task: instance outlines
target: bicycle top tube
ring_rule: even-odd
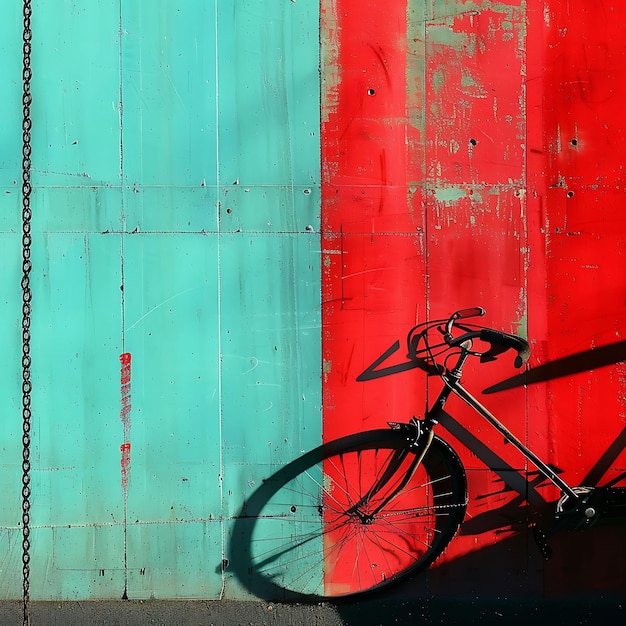
[[[462,368],[470,356],[478,356],[481,362],[496,360],[497,356],[511,348],[517,351],[515,365],[520,368],[527,360],[530,354],[530,349],[527,341],[520,337],[485,327],[472,327],[457,323],[457,319],[484,314],[484,310],[476,308],[457,312],[449,318],[444,329],[439,328],[449,349],[458,347],[458,358],[451,369],[444,368],[440,376],[445,385],[432,408],[428,413],[428,419],[434,423],[452,392],[478,413],[488,422],[550,481],[564,493],[578,501],[579,496],[552,468],[545,463],[526,446],[474,397],[461,384]],[[472,349],[474,338],[489,343],[491,347],[483,352],[477,352]],[[430,325],[422,332],[426,346],[424,349],[433,354],[425,334],[431,327]],[[461,335],[455,336],[452,331],[456,327],[464,331]]]
[[[564,493],[575,499],[579,498],[576,492],[512,433],[491,413],[461,385],[462,369],[471,356],[479,358],[481,363],[495,360],[510,348],[518,352],[513,365],[519,368],[527,361],[530,355],[529,343],[521,337],[501,331],[460,321],[470,318],[484,316],[485,310],[480,307],[458,310],[448,318],[426,322],[411,328],[407,336],[407,358],[430,374],[436,373],[444,383],[444,387],[428,412],[426,421],[432,426],[439,421],[439,417],[449,397],[453,392],[487,421],[548,479]],[[490,345],[486,350],[478,351],[473,348],[475,339]],[[432,343],[429,335],[434,329],[443,337],[440,343]],[[448,360],[455,355],[457,359],[448,367]]]

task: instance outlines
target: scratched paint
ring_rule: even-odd
[[[420,413],[432,387],[411,372],[356,384],[356,377],[413,324],[463,306],[483,305],[495,327],[527,335],[533,348],[532,367],[624,341],[623,115],[625,7],[577,0],[374,0],[365,12],[358,0],[299,1],[251,0],[74,2],[34,7],[34,88],[33,379],[34,431],[32,597],[36,599],[247,597],[227,570],[233,520],[244,498],[278,466],[325,439]],[[558,541],[555,560],[542,566],[526,533],[527,497],[537,503],[552,495],[506,446],[455,406],[450,439],[467,465],[473,495],[468,521],[437,567],[409,591],[413,595],[623,593],[620,535],[611,530]],[[602,482],[624,470],[625,371],[623,362],[492,394],[487,403],[568,479]],[[3,152],[0,156],[0,248],[6,280],[1,282],[3,415],[19,415],[19,209],[21,119],[19,6],[5,2],[0,9]],[[21,597],[18,513],[16,500],[0,510],[1,590],[5,598]],[[20,427],[10,418],[0,422],[3,445],[0,480],[5,493],[20,493]],[[516,373],[502,360],[468,376],[469,388],[491,387]],[[130,469],[130,358],[132,353],[132,480]]]
[[[531,368],[571,354],[621,342],[625,325],[624,220],[616,199],[621,196],[623,49],[620,44],[623,7],[533,0],[502,2],[372,2],[365,14],[355,0],[322,1],[322,38],[328,48],[323,95],[323,295],[324,431],[326,439],[420,413],[433,386],[410,372],[357,384],[354,379],[414,324],[466,306],[484,305],[494,326],[529,337],[533,351]],[[610,559],[600,580],[579,561],[573,563],[565,539],[562,550],[544,569],[529,567],[536,555],[525,531],[526,496],[539,506],[551,491],[539,486],[536,496],[513,478],[519,471],[533,485],[537,475],[468,412],[452,404],[457,423],[450,437],[469,470],[471,492],[480,496],[469,504],[469,522],[428,578],[428,593],[487,594],[523,589],[528,593],[620,591],[624,587],[623,569],[615,557],[615,534],[591,534],[584,559]],[[604,367],[490,396],[486,403],[538,452],[562,469],[567,481],[605,481],[623,471],[624,365],[614,361]],[[467,386],[479,390],[516,372],[503,360],[468,373]],[[496,460],[478,445],[476,436],[497,454]],[[485,466],[494,461],[501,469],[496,477]],[[418,582],[412,592],[425,592]]]
[[[33,18],[34,125],[33,138],[33,289],[34,295],[33,342],[33,406],[38,406],[33,441],[33,538],[31,592],[32,599],[165,598],[221,598],[228,580],[230,597],[242,595],[225,566],[232,519],[244,498],[272,467],[319,443],[321,426],[319,231],[320,207],[319,9],[316,3],[263,0],[165,2],[72,0],[51,8],[35,2]],[[19,415],[19,335],[15,304],[19,301],[21,84],[20,6],[5,2],[0,8],[2,111],[6,126],[0,158],[0,253],[7,280],[0,284],[3,358],[0,369],[15,391],[0,394],[2,414]],[[21,598],[18,498],[0,511],[0,579],[3,598]],[[3,457],[0,461],[0,485],[19,494],[21,429],[13,420],[2,420]],[[130,354],[132,358],[132,440],[131,433]]]

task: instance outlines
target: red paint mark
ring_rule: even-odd
[[[126,490],[128,483],[128,478],[130,467],[130,457],[131,443],[125,443],[120,446],[121,456],[121,463],[122,485],[123,489]]]
[[[130,468],[130,452],[131,448],[130,439],[130,435],[131,391],[131,353],[122,353],[120,357],[121,406],[120,416],[123,426],[124,443],[120,446],[121,454],[121,477],[122,487],[125,492],[127,488]]]

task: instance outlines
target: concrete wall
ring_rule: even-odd
[[[33,4],[33,392],[32,597],[41,598],[196,597],[220,597],[224,583],[221,566],[231,517],[271,459],[292,457],[321,441],[320,313],[319,8],[312,2],[229,1],[73,1]],[[2,452],[0,479],[8,497],[1,511],[1,593],[6,599],[21,595],[21,539],[18,525],[21,461],[20,391],[21,159],[21,6],[4,2],[1,11],[3,150],[0,158],[2,286]]]
[[[33,392],[31,593],[36,600],[248,597],[226,567],[233,516],[262,478],[320,441],[419,413],[425,405],[427,381],[413,372],[360,384],[354,379],[413,324],[468,306],[485,306],[488,325],[529,337],[535,377],[526,389],[516,378],[486,402],[496,413],[569,481],[600,484],[624,471],[626,393],[623,343],[626,320],[624,254],[624,10],[621,5],[557,0],[371,0],[278,0],[35,0],[33,18]],[[624,592],[623,534],[619,528],[559,539],[555,559],[544,565],[527,531],[529,492],[539,504],[553,500],[555,491],[537,484],[533,469],[461,407],[455,407],[450,439],[468,467],[472,500],[464,530],[431,573],[402,592],[414,595],[608,594]],[[0,477],[6,503],[0,510],[0,595],[11,600],[21,595],[21,324],[21,6],[5,1],[0,8],[2,138],[0,142],[1,370]],[[517,374],[505,358],[469,373],[467,387],[480,390]],[[514,490],[518,475],[533,487]]]

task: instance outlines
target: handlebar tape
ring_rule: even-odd
[[[520,368],[528,359],[530,355],[530,346],[526,340],[518,336],[491,329],[485,329],[480,330],[480,339],[491,344],[491,348],[481,357],[481,361],[487,361],[492,360],[499,354],[510,348],[516,350],[518,354],[514,362],[515,367]]]

